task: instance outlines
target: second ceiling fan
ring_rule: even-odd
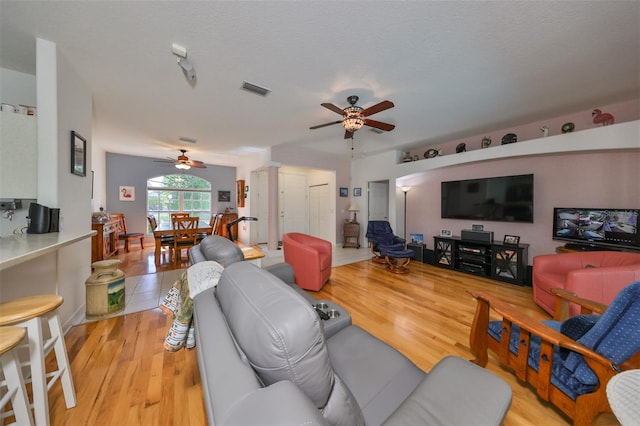
[[[348,139],[353,137],[353,133],[361,128],[365,125],[386,131],[390,131],[394,129],[395,125],[370,119],[369,116],[394,107],[394,104],[390,101],[386,100],[365,109],[355,104],[358,102],[359,97],[354,95],[347,98],[350,106],[342,109],[331,103],[321,103],[322,106],[343,116],[342,120],[327,123],[310,127],[310,129],[315,129],[341,123],[345,129],[344,139]]]

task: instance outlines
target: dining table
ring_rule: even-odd
[[[163,237],[174,236],[174,231],[173,226],[171,222],[160,222],[156,228],[153,231],[155,242],[155,265],[158,266],[160,265],[161,255],[161,238]],[[213,228],[209,222],[200,220],[197,227],[197,234],[206,234],[211,235]]]

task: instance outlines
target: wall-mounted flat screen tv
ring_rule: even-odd
[[[640,235],[638,230],[640,209],[571,208],[554,208],[553,233],[553,239],[564,241],[576,246],[605,247],[624,249],[624,248],[640,250]]]
[[[441,182],[441,218],[464,219],[478,221],[499,221],[533,223],[533,209],[534,175],[530,174],[507,176]]]

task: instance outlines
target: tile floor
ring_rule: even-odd
[[[136,276],[127,276],[125,279],[125,309],[114,316],[132,313],[150,309],[157,308],[172,285],[180,276],[184,271],[184,269],[178,269],[155,273]],[[359,249],[336,247],[334,246],[332,258],[332,266],[334,267],[369,259],[373,256],[367,247],[363,247]],[[266,246],[259,246],[265,253],[265,257],[260,260],[263,267],[275,264],[283,261],[283,250],[267,250]],[[89,318],[84,320],[91,321]]]

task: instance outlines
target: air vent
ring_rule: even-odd
[[[198,140],[193,138],[187,137],[179,137],[180,142],[181,141],[195,144],[197,141]]]
[[[267,96],[271,91],[270,89],[262,87],[253,83],[247,82],[248,81],[243,81],[242,85],[242,89],[246,90],[253,93],[263,96]]]

